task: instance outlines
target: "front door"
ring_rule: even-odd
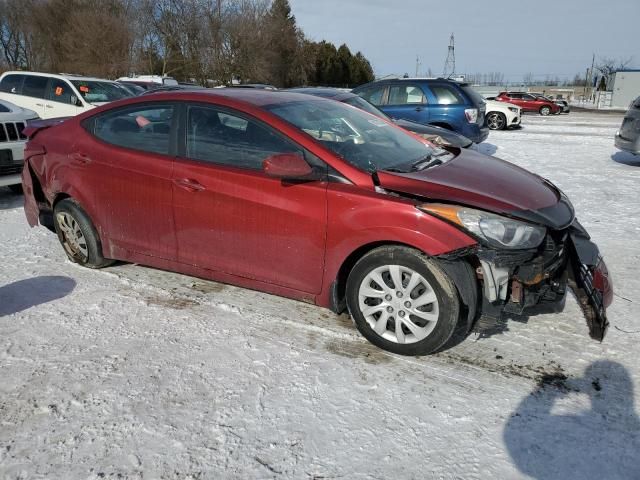
[[[173,198],[179,261],[187,264],[261,281],[309,293],[318,293],[321,288],[324,263],[327,212],[326,181],[288,182],[266,176],[261,169],[264,159],[276,153],[297,152],[305,154],[303,149],[258,121],[234,111],[210,106],[192,104],[185,107],[186,137],[184,157],[176,160],[173,178]]]
[[[421,88],[417,85],[408,84],[404,82],[399,84],[394,84],[389,87],[387,103],[382,109],[385,113],[393,118],[399,118],[423,124],[429,123],[430,115],[426,97]]]
[[[53,78],[49,81],[48,93],[44,103],[45,114],[47,118],[54,117],[58,117],[75,116],[84,111],[84,108],[77,105],[79,100],[76,92],[67,81],[61,79]]]

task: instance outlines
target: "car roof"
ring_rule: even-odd
[[[284,91],[288,92],[299,93],[311,95],[319,97],[330,98],[335,100],[342,101],[349,98],[357,97],[357,95],[348,91],[327,87],[298,87],[296,88],[291,88]]]
[[[222,88],[182,89],[162,92],[158,92],[152,95],[143,95],[131,98],[145,98],[152,99],[153,97],[177,100],[184,98],[190,100],[196,100],[199,98],[203,100],[212,99],[219,97],[223,97],[239,101],[258,107],[263,107],[269,105],[282,104],[294,102],[307,102],[312,101],[308,95],[299,93],[276,90],[277,91],[263,89],[243,88],[224,87]]]
[[[2,74],[2,76],[11,74],[26,75],[49,77],[59,79],[71,80],[92,81],[100,81],[102,82],[117,83],[112,80],[102,78],[85,76],[65,73],[58,74],[28,71],[7,71]]]

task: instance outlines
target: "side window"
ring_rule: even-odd
[[[45,93],[48,81],[48,77],[30,75],[26,75],[24,81],[22,89],[22,95],[38,98],[45,99]]]
[[[122,147],[137,150],[166,155],[170,154],[170,136],[174,108],[170,105],[150,105],[146,104],[117,110],[99,115],[94,118],[93,132],[96,137],[108,143]]]
[[[390,87],[388,104],[391,105],[420,104],[426,103],[424,93],[419,87],[411,85],[394,85]]]
[[[382,105],[382,103],[385,89],[384,85],[379,87],[373,87],[365,90],[359,94],[363,98],[374,105],[378,106]]]
[[[15,94],[20,94],[22,90],[22,84],[24,79],[24,75],[16,74],[12,74],[4,77],[0,83],[0,91],[3,92]]]
[[[249,120],[212,107],[198,106],[189,106],[187,118],[187,157],[193,159],[242,168],[262,170],[263,161],[269,156],[280,153],[302,153],[301,149],[255,121]]]
[[[76,101],[76,95],[69,84],[66,81],[58,79],[53,79],[51,80],[47,99],[54,101],[69,104],[75,105],[75,101],[71,101],[73,96]]]
[[[453,87],[449,85],[430,85],[429,87],[436,98],[437,104],[441,105],[445,105],[464,104],[465,100],[459,92]]]
[[[514,99],[522,99],[522,94],[514,93],[507,93],[508,97]]]
[[[535,96],[524,94],[526,95],[522,95],[522,98],[525,100],[530,100],[528,101],[537,100],[542,100],[541,98],[533,97]]]

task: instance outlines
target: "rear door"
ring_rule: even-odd
[[[393,118],[398,118],[413,121],[418,123],[427,124],[431,119],[427,98],[424,92],[420,86],[416,84],[405,82],[399,82],[389,85],[387,99],[382,109],[385,113]]]
[[[95,116],[85,126],[93,135],[79,138],[71,149],[69,159],[77,168],[93,171],[93,180],[90,185],[96,210],[102,227],[115,247],[153,257],[176,260],[176,248],[172,204],[172,172],[175,154],[174,127],[175,119],[173,103],[154,103],[150,102],[111,110]]]
[[[180,262],[310,293],[318,293],[321,288],[324,263],[327,212],[326,181],[289,182],[266,176],[262,169],[263,160],[276,153],[297,152],[303,154],[313,166],[316,162],[302,148],[261,122],[236,111],[210,105],[186,104],[185,142],[183,156],[176,161],[173,177],[174,214]]]
[[[466,122],[464,110],[470,106],[462,93],[452,84],[444,83],[430,83],[428,87],[429,102],[431,103],[430,116],[431,123],[445,124],[450,126],[455,129],[459,129],[461,122]]]

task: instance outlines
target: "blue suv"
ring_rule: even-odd
[[[467,137],[477,143],[484,141],[488,136],[489,130],[485,122],[486,105],[484,99],[467,84],[441,78],[436,79],[414,78],[402,78],[400,79],[388,79],[366,84],[356,88],[352,91],[378,107],[391,117],[409,120],[423,124],[430,124],[453,130]]]

